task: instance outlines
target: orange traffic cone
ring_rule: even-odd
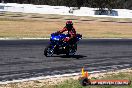
[[[85,73],[85,77],[87,77],[87,79],[89,75],[87,71]]]
[[[87,71],[85,73],[84,68],[83,66],[82,71],[82,77],[88,77],[89,75]]]

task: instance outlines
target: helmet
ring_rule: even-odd
[[[67,21],[66,23],[66,27],[69,29],[73,27],[73,25],[72,21]]]

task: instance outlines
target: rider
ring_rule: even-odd
[[[67,31],[67,32],[69,35],[69,37],[67,37],[63,40],[66,42],[70,42],[68,43],[72,44],[70,43],[74,44],[72,43],[76,41],[76,31],[74,27],[73,26],[73,22],[71,21],[67,21],[66,24],[66,26],[62,29],[59,31],[56,32],[58,33],[62,33],[66,31]]]

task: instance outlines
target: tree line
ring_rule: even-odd
[[[48,5],[57,6],[61,6],[76,7],[82,7],[80,6],[89,7],[97,8],[101,9],[105,8],[114,9],[112,8],[117,9],[132,9],[132,0],[0,0],[0,2],[9,3],[16,3],[25,4],[29,4],[44,5]]]

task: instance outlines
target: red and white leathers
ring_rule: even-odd
[[[67,31],[67,32],[70,36],[65,38],[64,41],[69,41],[71,39],[76,37],[76,31],[74,27],[73,27],[69,29],[66,27],[65,26],[62,30],[58,31],[58,33],[62,33]]]

